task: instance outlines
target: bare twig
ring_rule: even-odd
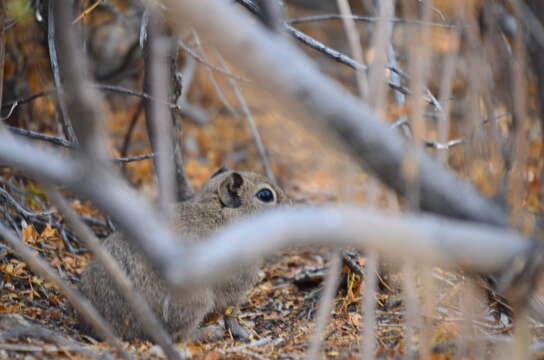
[[[348,15],[349,18],[359,22],[376,23],[383,21],[392,23],[397,24],[412,24],[436,27],[449,28],[457,28],[457,25],[453,24],[444,24],[432,22],[427,22],[416,20],[399,18],[387,16],[380,16],[376,17],[370,16]],[[321,14],[319,15],[315,15],[285,20],[289,24],[294,24],[332,20],[341,20],[347,16],[339,14]]]
[[[112,330],[108,324],[90,303],[76,290],[67,284],[56,274],[52,268],[24,244],[18,240],[16,236],[0,222],[0,233],[7,244],[14,249],[17,255],[21,257],[32,269],[49,281],[55,284],[59,290],[71,303],[85,319],[96,331],[101,336],[116,349],[118,353],[126,359],[130,359],[129,355],[124,348],[122,344],[115,336]]]
[[[12,206],[25,216],[30,217],[41,217],[48,216],[54,213],[56,212],[54,210],[50,210],[41,212],[34,212],[27,209],[9,194],[10,193],[1,187],[0,188],[0,197],[5,199]]]
[[[300,42],[322,53],[340,63],[348,66],[355,70],[367,70],[367,67],[344,54],[327,46],[313,38],[288,24],[286,24],[287,32]],[[238,0],[236,1],[254,14],[260,16],[260,9],[250,0]],[[439,111],[441,111],[441,105],[428,89],[426,87],[424,91],[429,98],[429,102]],[[406,79],[409,80],[409,76],[397,67],[388,67],[388,69]]]
[[[45,141],[60,146],[69,148],[73,148],[75,145],[62,138],[33,131],[31,130],[24,129],[11,126],[6,127],[14,134],[24,136],[29,138],[34,139]],[[125,163],[132,162],[152,158],[155,156],[154,153],[150,153],[146,154],[143,154],[130,157],[125,157],[111,158],[115,162],[121,163]]]
[[[360,40],[359,34],[356,29],[354,20],[351,17],[352,13],[351,8],[347,0],[336,0],[342,16],[342,20],[352,54],[355,60],[360,64],[364,64],[362,46]],[[359,68],[355,69],[356,73],[357,84],[359,92],[359,96],[364,100],[366,100],[369,90],[368,80],[365,71]]]
[[[56,13],[59,6],[57,1],[50,0],[48,3],[48,47],[55,86],[58,90],[58,92],[62,94],[64,90],[62,84],[57,55],[57,35],[58,37],[57,25],[58,19],[56,19]],[[62,119],[62,125],[65,137],[68,141],[76,143],[78,142],[77,138],[69,117],[68,110],[65,99],[61,96],[58,100]]]
[[[156,154],[152,153],[146,153],[148,154],[143,154],[130,157],[126,157],[114,158],[112,160],[118,163],[126,163],[138,161],[148,159],[154,158]]]
[[[402,267],[403,277],[403,297],[406,305],[406,320],[405,318],[406,326],[404,337],[406,344],[406,353],[408,359],[415,359],[414,336],[417,329],[421,328],[420,315],[420,308],[417,294],[416,281],[416,274],[414,262],[410,260],[405,260]]]
[[[450,123],[449,119],[451,106],[448,100],[451,97],[453,84],[457,61],[457,49],[445,55],[444,68],[442,75],[440,87],[440,99],[442,104],[444,104],[444,110],[438,125],[437,134],[438,141],[442,143],[446,143],[449,135],[449,130]],[[448,157],[446,153],[442,153],[438,155],[440,160],[446,165]]]
[[[88,357],[94,358],[111,359],[110,355],[106,353],[97,353],[90,349],[66,338],[46,328],[36,325],[22,325],[8,331],[0,335],[0,342],[4,342],[9,339],[24,337],[28,337],[39,338],[43,340],[52,342],[58,345],[40,345],[36,346],[27,344],[23,345],[15,344],[0,344],[0,348],[7,350],[18,351],[38,352],[42,351],[46,352],[61,352],[72,351],[81,353]],[[12,347],[5,345],[16,345]]]
[[[145,99],[149,99],[157,101],[167,105],[170,107],[176,107],[176,105],[169,102],[165,99],[155,99],[148,94],[147,93],[125,88],[120,86],[108,84],[91,84],[91,86],[104,91],[108,91],[140,97]],[[32,101],[37,98],[57,93],[57,88],[50,88],[31,95],[24,98],[19,99],[8,102],[2,105],[2,107],[11,107],[21,105]]]
[[[63,138],[57,136],[49,135],[30,130],[25,129],[12,126],[6,126],[12,133],[34,139],[49,142],[55,145],[66,147],[72,147],[75,145],[68,141]]]
[[[56,345],[50,345],[46,344],[42,345],[32,345],[25,343],[21,344],[15,343],[0,343],[0,349],[10,351],[20,352],[43,353],[47,353],[50,357],[50,353],[61,353],[65,355],[67,351],[78,352],[88,357],[96,359],[112,359],[110,355],[102,354],[98,355],[82,346],[76,344]]]
[[[242,111],[242,113],[249,127],[263,165],[263,169],[265,174],[272,182],[276,183],[276,179],[270,166],[267,152],[261,138],[260,134],[252,116],[251,111],[245,100],[245,99],[235,79],[229,78],[229,83],[236,97]],[[228,66],[218,51],[216,53],[217,58],[222,67],[228,71]]]
[[[228,77],[239,81],[250,82],[250,80],[233,74],[219,67],[212,64],[204,58],[196,53],[189,47],[182,42],[183,41],[178,41],[179,46],[190,56],[197,61],[201,63],[210,69],[220,73]]]
[[[395,61],[394,57],[388,61],[388,50],[392,47],[391,42],[391,38],[393,30],[393,25],[384,20],[378,21],[372,40],[372,47],[375,53],[375,57],[373,62],[370,67],[369,83],[372,87],[372,92],[369,93],[368,104],[379,111],[383,109],[384,104],[386,100],[385,83],[384,79],[385,69],[388,64],[393,64]],[[382,18],[386,18],[394,15],[394,9],[395,5],[393,0],[388,0],[379,2],[379,13]],[[396,82],[400,83],[399,79],[395,78]],[[397,76],[399,76],[395,73],[391,73]]]
[[[235,225],[206,244],[205,249],[196,250],[191,254],[175,240],[167,226],[160,224],[149,205],[141,200],[134,191],[102,167],[85,168],[78,160],[29,146],[5,133],[0,133],[0,161],[7,165],[14,166],[41,179],[53,182],[60,182],[82,195],[92,198],[96,205],[115,221],[144,253],[159,272],[163,273],[168,281],[180,284],[192,280],[201,281],[209,275],[228,274],[228,267],[249,262],[256,257],[296,242],[301,246],[305,243],[334,243],[339,246],[367,246],[381,252],[393,254],[400,252],[405,256],[445,267],[463,264],[464,268],[485,273],[499,270],[515,256],[524,256],[531,247],[531,242],[513,232],[486,225],[479,225],[421,216],[404,218],[387,215],[381,216],[363,211],[346,209],[339,216],[339,209],[306,210],[294,209],[284,209]],[[255,233],[267,237],[258,242],[251,241]],[[213,268],[205,264],[215,263]],[[237,249],[246,249],[242,253]]]
[[[86,154],[100,161],[106,159],[106,152],[102,142],[103,136],[102,119],[102,102],[99,94],[94,87],[88,86],[87,69],[87,59],[82,56],[76,37],[78,27],[71,24],[72,14],[72,7],[65,4],[62,6],[57,5],[53,6],[55,18],[55,32],[57,40],[58,51],[62,58],[59,74],[64,84],[56,83],[57,90],[61,89],[59,100],[64,99],[66,107],[68,119],[71,119],[74,132],[78,142]],[[68,139],[73,142],[76,140]]]
[[[194,58],[190,56],[185,56],[183,67],[181,73],[181,80],[182,86],[181,93],[178,97],[175,102],[182,116],[200,125],[208,124],[210,120],[210,113],[205,109],[197,105],[190,103],[188,99],[188,94],[193,81],[198,64]],[[212,73],[209,68],[205,67],[205,70]]]
[[[232,116],[236,117],[240,116],[239,112],[232,106],[223,92],[221,88],[218,84],[215,78],[214,73],[209,66],[205,66],[205,70],[212,85],[219,99],[230,114]],[[196,33],[194,33],[193,36],[196,44],[201,53],[204,50]]]
[[[367,259],[365,269],[365,282],[362,307],[363,311],[362,317],[364,320],[364,328],[361,334],[362,338],[361,339],[363,359],[368,360],[373,360],[376,347],[375,345],[376,335],[375,337],[376,319],[375,313],[376,307],[376,292],[378,269],[378,258],[372,251],[367,255]]]
[[[133,132],[136,126],[138,120],[144,108],[144,103],[142,99],[138,104],[136,110],[132,116],[126,131],[121,148],[120,153],[121,156],[124,157],[128,154],[128,151],[132,137]]]
[[[321,358],[319,355],[323,337],[323,333],[327,327],[331,312],[334,307],[334,301],[339,280],[341,268],[341,263],[339,254],[334,252],[330,261],[329,270],[326,277],[320,299],[319,306],[312,337],[306,356],[307,359],[317,359]]]
[[[162,104],[146,99],[144,106],[147,132],[153,151],[159,155],[154,160],[155,170],[159,187],[159,198],[160,208],[164,215],[169,218],[170,205],[176,198],[183,200],[189,197],[185,190],[191,188],[183,185],[189,185],[181,164],[177,161],[176,146],[176,135],[174,131],[171,113]],[[170,71],[169,58],[171,54],[173,42],[166,34],[166,28],[157,14],[152,13],[149,19],[147,40],[144,48],[145,60],[144,91],[158,98],[170,98],[172,91],[170,76],[174,76]],[[183,175],[178,178],[178,174]]]

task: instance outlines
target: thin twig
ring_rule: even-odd
[[[197,105],[190,103],[188,99],[188,94],[194,79],[194,77],[198,64],[194,58],[190,56],[185,56],[181,76],[182,90],[180,95],[175,102],[180,113],[183,117],[194,122],[199,125],[205,125],[209,123],[210,119],[210,113],[205,109]],[[204,67],[207,72],[213,73],[208,67]]]
[[[61,352],[72,351],[81,353],[86,356],[97,359],[111,359],[110,354],[104,353],[98,354],[91,349],[81,345],[46,328],[36,325],[21,325],[1,334],[0,335],[0,342],[4,342],[9,339],[24,337],[28,337],[39,338],[43,340],[52,342],[58,345],[31,345],[25,344],[22,346],[18,344],[0,344],[0,348],[13,351],[22,351],[37,352],[42,351]],[[16,345],[12,347],[5,345]],[[36,349],[37,346],[40,350]]]
[[[360,64],[364,64],[363,51],[359,34],[356,28],[354,20],[350,16],[352,15],[351,8],[347,0],[337,0],[337,3],[342,15],[342,20],[352,54],[355,60]],[[356,69],[355,74],[359,95],[363,101],[366,101],[369,91],[369,85],[365,70],[360,69]]]
[[[231,116],[238,117],[240,116],[239,112],[236,110],[234,108],[230,103],[220,87],[217,82],[214,73],[209,66],[204,66],[205,70],[212,85],[219,99],[230,114]],[[202,52],[204,51],[199,39],[196,33],[193,33],[193,37],[197,47]]]
[[[323,337],[323,333],[326,329],[330,316],[331,310],[333,309],[335,296],[338,285],[341,268],[341,263],[339,253],[334,252],[330,261],[329,270],[325,280],[320,300],[315,326],[308,350],[305,355],[307,360],[320,359],[319,355]]]
[[[236,97],[242,111],[242,113],[249,127],[263,165],[263,169],[265,174],[273,183],[277,182],[270,165],[267,152],[253,118],[251,111],[247,104],[245,99],[237,83],[233,78],[229,78],[228,81]],[[220,53],[216,51],[216,56],[219,62],[224,69],[229,70],[228,66],[222,57]]]
[[[378,10],[382,19],[378,22],[372,38],[372,48],[374,49],[375,57],[370,67],[369,80],[369,84],[372,84],[372,92],[369,93],[368,100],[369,105],[378,111],[382,111],[386,100],[386,90],[384,78],[385,76],[385,70],[388,65],[394,63],[388,57],[388,51],[392,46],[392,36],[394,24],[383,19],[394,15],[395,4],[393,0],[387,0],[376,3],[379,8]],[[396,73],[390,73],[397,75]]]
[[[120,163],[126,163],[138,161],[148,159],[154,158],[156,154],[152,153],[146,153],[148,154],[143,154],[130,157],[123,157],[115,158],[111,159],[115,162]]]
[[[73,148],[75,145],[62,138],[25,129],[15,127],[11,126],[6,127],[12,132],[17,135],[23,136],[38,140],[49,142],[56,145],[68,148]],[[125,163],[148,159],[155,157],[154,153],[149,153],[128,157],[118,157],[110,159],[115,162],[121,163]]]
[[[162,214],[166,219],[170,219],[171,211],[171,203],[176,199],[180,189],[176,181],[175,167],[179,164],[175,160],[175,135],[170,111],[160,103],[146,99],[144,105],[146,129],[153,152],[158,154],[153,163],[158,184],[159,204]],[[150,93],[153,97],[162,98],[169,98],[172,91],[170,79],[170,71],[169,57],[173,41],[166,34],[166,27],[158,14],[151,12],[147,29],[147,38],[144,48],[144,61],[145,66],[143,87],[145,92]]]
[[[76,344],[56,345],[50,345],[46,344],[40,345],[32,345],[25,343],[21,344],[13,343],[0,343],[0,349],[8,351],[20,352],[43,353],[45,358],[45,352],[49,358],[51,353],[61,353],[66,356],[66,351],[77,352],[81,353],[86,356],[91,358],[98,359],[113,359],[110,355],[103,354],[99,355],[94,354],[92,351],[81,346]]]
[[[41,217],[48,216],[55,213],[55,211],[54,210],[50,210],[41,212],[34,212],[27,209],[9,194],[10,193],[1,187],[0,188],[0,197],[4,198],[7,202],[13,206],[14,208],[25,216],[30,217]]]
[[[13,133],[17,135],[24,136],[33,139],[49,142],[55,145],[64,147],[73,148],[74,144],[60,137],[41,133],[34,131],[16,127],[12,126],[7,126],[8,129]]]
[[[369,16],[349,15],[349,18],[359,22],[376,23],[382,21],[382,20],[396,24],[412,24],[436,27],[449,28],[454,29],[458,26],[454,24],[443,24],[431,22],[427,22],[416,20],[412,20],[393,17],[384,17],[380,16],[376,17]],[[296,18],[285,20],[289,24],[294,24],[332,20],[341,20],[347,16],[339,14],[321,14],[317,15]]]
[[[355,70],[367,70],[367,67],[344,54],[338,51],[328,47],[314,38],[308,35],[288,24],[286,24],[287,32],[299,41],[317,51],[322,53],[340,63],[348,66]],[[260,15],[260,9],[250,0],[235,0],[255,15]],[[432,94],[429,89],[426,88],[423,90],[429,98],[429,102],[440,111],[442,111],[440,104]],[[397,67],[388,67],[388,69],[409,80],[409,76]]]
[[[375,342],[376,338],[375,334],[376,320],[375,312],[376,308],[376,292],[378,269],[378,258],[376,254],[370,251],[367,255],[365,268],[364,291],[362,305],[363,312],[362,316],[364,325],[364,329],[361,333],[362,338],[361,339],[363,359],[368,360],[373,360],[376,347]]]
[[[56,39],[58,32],[56,28],[58,20],[56,18],[57,8],[61,5],[56,1],[48,1],[48,46],[55,87],[62,96],[63,88],[57,54],[57,39]],[[66,101],[61,95],[58,99],[61,112],[62,124],[65,137],[69,141],[77,144],[78,140],[69,116]]]
[[[127,155],[130,144],[132,137],[133,132],[136,126],[137,121],[142,113],[144,107],[144,103],[141,99],[139,102],[136,110],[132,116],[126,131],[121,148],[120,153],[121,156],[124,157]]]
[[[190,56],[207,67],[228,77],[237,80],[237,81],[250,82],[250,80],[233,74],[212,64],[202,57],[196,53],[189,47],[182,42],[183,41],[178,41],[179,46]]]

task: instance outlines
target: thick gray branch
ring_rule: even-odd
[[[101,159],[105,159],[105,149],[102,142],[103,137],[102,130],[102,102],[96,89],[88,85],[87,64],[86,58],[81,55],[80,45],[76,40],[77,26],[72,24],[72,2],[70,1],[60,6],[54,6],[54,12],[56,19],[55,26],[60,63],[59,67],[63,88],[60,94],[60,101],[66,103],[67,115],[72,122],[76,136],[84,151]],[[61,84],[56,84],[57,88]]]
[[[175,240],[174,236],[167,226],[159,220],[150,204],[145,201],[124,181],[109,167],[96,163],[89,165],[87,159],[70,155],[66,156],[34,147],[21,140],[15,138],[6,131],[0,131],[0,166],[11,166],[26,172],[39,180],[66,185],[74,191],[90,200],[116,222],[130,239],[140,248],[153,265],[162,273],[173,262],[179,261],[182,250]]]
[[[245,71],[274,98],[291,109],[299,110],[298,115],[311,116],[313,122],[329,128],[351,152],[358,161],[401,195],[405,195],[407,190],[402,171],[404,158],[409,145],[398,135],[392,131],[365,105],[320,73],[317,66],[286,40],[267,31],[260,25],[252,22],[238,9],[225,2],[206,0],[191,0],[181,1],[169,0],[172,25],[191,24],[209,41],[213,43],[229,60]],[[423,209],[452,217],[504,226],[508,226],[508,219],[505,211],[481,195],[470,185],[462,181],[422,151],[419,157],[419,168],[421,203]],[[224,35],[228,28],[229,36]]]
[[[493,226],[445,219],[440,217],[420,214],[404,216],[347,206],[345,207],[283,208],[229,226],[209,241],[199,245],[189,253],[186,261],[176,263],[174,270],[168,276],[179,285],[183,285],[183,279],[194,284],[218,279],[221,274],[231,274],[236,267],[245,264],[281,249],[293,246],[320,245],[329,245],[339,247],[371,248],[382,254],[412,259],[416,261],[448,268],[455,268],[459,266],[466,270],[481,273],[492,273],[504,268],[518,256],[526,256],[532,247],[532,242],[515,232]]]
[[[230,226],[225,231],[193,250],[180,245],[166,226],[158,220],[151,206],[140,198],[137,193],[106,168],[98,166],[90,168],[73,156],[63,156],[35,148],[3,131],[0,135],[0,164],[6,164],[27,172],[39,179],[64,184],[76,192],[90,199],[122,228],[128,239],[134,242],[151,262],[171,283],[179,286],[219,278],[221,274],[232,274],[228,270],[294,244],[301,246],[312,244],[323,244],[341,247],[355,246],[372,248],[382,253],[408,257],[431,264],[447,267],[462,266],[468,270],[485,273],[492,273],[507,265],[518,256],[526,256],[532,247],[532,242],[512,231],[488,225],[449,220],[432,216],[395,216],[352,208],[292,209],[283,208]]]

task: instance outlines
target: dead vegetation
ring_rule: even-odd
[[[294,1],[239,0],[234,4],[217,4],[218,14],[204,12],[208,1],[75,1],[69,40],[58,36],[61,18],[52,1],[8,0],[1,5],[0,86],[0,199],[2,239],[9,231],[75,289],[91,254],[43,189],[53,182],[83,221],[101,239],[118,228],[142,235],[135,240],[157,265],[173,259],[153,249],[153,237],[168,240],[172,235],[153,211],[135,209],[134,187],[149,200],[182,199],[222,165],[272,174],[298,205],[352,204],[376,209],[381,217],[410,213],[417,221],[424,211],[463,230],[466,220],[507,240],[477,245],[448,243],[448,235],[419,228],[396,237],[419,237],[433,245],[443,238],[447,247],[437,247],[451,262],[435,268],[421,242],[377,254],[371,249],[338,249],[340,234],[326,246],[291,247],[268,256],[258,283],[239,310],[239,318],[254,334],[248,342],[236,340],[213,315],[208,319],[209,337],[176,345],[183,355],[198,359],[292,359],[321,353],[327,358],[414,358],[437,359],[470,358],[543,358],[542,322],[527,302],[539,295],[538,276],[540,272],[543,150],[540,65],[544,35],[539,1],[474,0]],[[113,358],[124,355],[106,342],[100,342],[79,332],[71,304],[56,284],[35,270],[7,241],[0,241],[0,358]],[[512,262],[492,264],[493,274],[476,274],[475,249],[505,254],[510,234],[528,243],[512,245]],[[147,358],[173,357],[149,341],[122,342],[125,356]],[[163,55],[144,44],[165,41],[179,44]],[[184,285],[179,268],[162,268],[175,287]],[[132,185],[115,198],[124,183],[115,182],[119,174]],[[136,228],[146,213],[154,226]],[[342,261],[338,271],[329,262],[338,255]],[[128,210],[116,215],[112,203]],[[337,84],[355,96],[337,91]],[[218,11],[230,5],[236,12]],[[20,138],[33,142],[26,148]],[[168,30],[152,23],[169,24]]]

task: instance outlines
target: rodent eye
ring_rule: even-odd
[[[270,189],[266,188],[261,188],[256,194],[256,196],[260,201],[268,203],[273,201],[274,199],[274,195],[272,191]]]

